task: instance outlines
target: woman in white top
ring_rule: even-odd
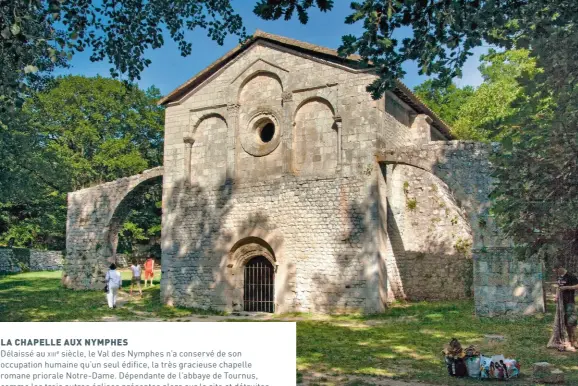
[[[138,288],[140,296],[142,296],[141,279],[141,268],[135,260],[130,268],[131,268],[132,274],[130,293],[129,295],[132,296],[133,288],[134,285],[136,284]]]
[[[121,274],[116,270],[116,265],[111,263],[109,270],[106,274],[105,279],[108,288],[107,295],[108,305],[110,309],[116,308],[116,303],[118,291],[120,289],[122,282]]]

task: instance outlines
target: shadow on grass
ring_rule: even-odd
[[[454,337],[458,339],[464,348],[471,344],[476,345],[484,355],[502,354],[509,358],[517,359],[521,363],[523,375],[510,383],[528,384],[533,363],[547,361],[565,371],[567,384],[578,384],[577,354],[563,353],[545,348],[551,332],[552,314],[511,319],[501,318],[479,318],[472,314],[473,304],[467,301],[453,303],[424,303],[399,305],[388,310],[383,314],[367,316],[337,316],[328,321],[303,320],[297,323],[297,360],[298,370],[307,373],[323,373],[331,375],[356,375],[418,380],[423,382],[448,385],[472,385],[489,383],[470,379],[452,379],[447,375],[441,350]],[[505,337],[504,342],[487,342],[483,336],[497,333]]]
[[[380,315],[344,315],[327,317],[323,320],[312,320],[312,314],[292,314],[286,316],[300,319],[297,323],[297,366],[301,373],[323,373],[333,375],[375,376],[402,379],[409,379],[444,385],[472,385],[489,383],[466,379],[454,380],[447,376],[441,351],[451,338],[457,337],[464,347],[474,343],[485,355],[500,354],[519,360],[525,377],[510,383],[528,384],[532,363],[547,361],[565,372],[567,384],[578,384],[578,354],[557,352],[546,348],[553,320],[552,305],[548,305],[549,314],[512,319],[500,318],[479,318],[472,314],[473,306],[472,301],[396,304]],[[60,287],[60,272],[42,272],[0,277],[0,321],[101,321],[106,318],[121,320],[137,320],[153,318],[157,320],[172,320],[193,315],[214,313],[207,311],[165,307],[160,303],[159,284],[143,290],[143,297],[133,296],[117,310],[110,311],[106,304],[104,291],[75,291]],[[504,342],[488,343],[483,339],[486,334],[497,334],[505,336]],[[127,273],[122,273],[126,292],[130,287]]]
[[[160,301],[159,278],[154,281],[155,286],[143,289],[143,297],[138,296],[128,297],[128,291],[130,287],[130,274],[122,271],[124,293],[122,297],[128,299],[115,310],[109,310],[106,301],[106,294],[102,291],[89,291],[64,289],[60,284],[61,272],[36,272],[5,276],[0,276],[0,322],[81,321],[128,320],[139,320],[151,318],[169,319],[200,314],[208,314],[212,312],[169,307],[164,306]]]

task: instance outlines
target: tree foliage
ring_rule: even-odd
[[[448,86],[454,78],[461,76],[464,63],[473,53],[473,49],[485,43],[508,49],[514,48],[523,49],[532,47],[542,39],[548,39],[553,31],[573,27],[576,21],[575,2],[571,0],[524,0],[484,1],[478,0],[456,1],[433,1],[366,0],[351,2],[352,13],[344,21],[349,24],[361,23],[364,27],[361,36],[347,35],[343,37],[343,43],[338,52],[345,56],[356,52],[367,62],[375,66],[380,78],[367,88],[377,100],[387,90],[395,87],[395,80],[404,78],[405,72],[401,66],[408,61],[417,61],[420,74],[436,77],[435,81]],[[273,15],[285,15],[286,20],[293,15],[287,12],[296,1],[261,0],[268,5],[264,13],[263,7],[254,9],[257,14],[266,19]],[[312,1],[302,1],[309,6],[303,8],[303,13],[316,6],[325,11],[332,8],[333,3],[323,2],[323,7]],[[407,37],[399,40],[398,35],[404,31],[409,32]]]
[[[145,192],[136,197],[136,200],[131,202],[131,208],[119,233],[117,252],[138,255],[141,253],[152,254],[160,259],[160,249],[162,198],[162,186],[158,183],[147,188]]]
[[[511,126],[503,140],[504,153],[493,161],[498,167],[496,175],[500,182],[493,193],[495,202],[494,211],[503,229],[517,241],[520,254],[524,256],[540,256],[548,260],[558,259],[576,265],[578,254],[578,27],[551,30],[552,36],[535,42],[533,49],[536,53],[538,67],[545,69],[530,80],[526,77],[522,78],[527,97],[520,99],[514,103],[518,109],[516,126]]]
[[[307,10],[313,7],[316,7],[323,12],[331,10],[334,4],[334,0],[277,0],[273,1],[269,0],[261,0],[255,5],[254,12],[262,18],[266,20],[276,20],[283,18],[289,21],[293,16],[296,12],[300,23],[306,24],[309,19]]]
[[[430,79],[415,87],[414,92],[425,104],[449,125],[453,126],[460,116],[460,110],[463,104],[476,92],[472,86],[467,86],[463,88],[459,88],[453,83],[447,86],[440,86]]]
[[[162,165],[164,110],[155,104],[161,95],[155,87],[144,91],[116,80],[98,77],[89,79],[77,75],[55,79],[46,89],[28,98],[19,117],[24,125],[8,132],[14,138],[18,138],[22,145],[17,148],[0,148],[9,167],[1,164],[0,241],[6,242],[13,237],[17,245],[62,247],[66,221],[66,193],[84,187],[139,173],[148,168]],[[145,225],[144,231],[159,224],[160,218]],[[147,205],[156,206],[156,201],[148,201]]]
[[[229,0],[197,0],[193,1],[173,0],[140,1],[120,0],[1,0],[0,8],[0,108],[9,109],[16,108],[29,93],[28,87],[40,80],[40,74],[45,74],[57,66],[63,66],[74,53],[88,50],[92,61],[108,60],[112,64],[110,73],[114,76],[125,75],[130,82],[140,78],[140,74],[150,63],[145,54],[148,50],[163,47],[167,35],[176,43],[182,55],[186,56],[192,53],[192,42],[187,37],[187,31],[199,28],[207,30],[208,36],[221,45],[228,34],[234,34],[244,39],[246,35],[240,16],[234,12]]]
[[[490,49],[489,53],[480,57],[481,63],[479,69],[483,78],[483,83],[475,89],[470,86],[459,88],[453,84],[447,86],[438,84],[430,79],[415,88],[415,92],[426,104],[452,127],[452,133],[456,138],[488,142],[500,140],[507,127],[519,124],[519,107],[514,106],[514,101],[519,105],[523,105],[523,100],[526,96],[524,89],[519,80],[523,73],[531,79],[540,71],[535,64],[535,60],[529,56],[529,50],[520,49],[500,52]]]
[[[59,169],[57,174],[64,177],[58,185],[70,192],[86,186],[140,173],[147,168],[162,165],[162,154],[164,115],[161,107],[156,106],[156,102],[160,97],[160,90],[153,88],[143,91],[134,86],[129,87],[118,81],[102,77],[88,78],[77,76],[70,76],[57,79],[49,89],[38,93],[28,100],[24,106],[24,113],[28,118],[28,130],[32,131],[42,145],[43,159],[52,161]]]

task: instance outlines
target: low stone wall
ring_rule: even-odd
[[[50,251],[30,250],[30,271],[49,271],[58,270],[62,269],[63,259],[63,253],[60,251]]]
[[[0,248],[0,273],[7,274],[19,273],[23,271],[50,271],[63,269],[62,268],[64,256],[62,251],[54,251],[32,250],[24,248]]]
[[[115,263],[118,268],[126,268],[130,266],[131,265],[130,261],[130,256],[125,254],[117,254],[115,255],[116,259]]]
[[[16,259],[15,259],[11,249],[0,248],[0,274],[5,273],[19,273],[21,270],[18,265]]]
[[[516,260],[511,250],[506,248],[487,251],[474,251],[474,294],[476,314],[480,316],[521,315],[528,315],[537,312],[545,312],[543,284],[543,275],[542,264],[538,261],[520,261]]]

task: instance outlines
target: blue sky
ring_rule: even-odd
[[[148,51],[147,55],[152,61],[151,65],[141,74],[140,87],[145,88],[155,84],[164,96],[206,67],[238,44],[238,37],[229,37],[222,47],[207,37],[205,30],[197,30],[188,34],[188,38],[193,42],[193,53],[185,58],[181,57],[177,47],[169,38],[165,39],[165,44],[161,49]],[[258,29],[271,33],[335,49],[339,47],[342,35],[349,34],[359,35],[362,31],[362,24],[348,25],[344,23],[345,17],[350,14],[349,0],[336,0],[334,9],[328,13],[322,13],[316,10],[310,12],[310,22],[306,25],[300,24],[295,16],[289,23],[283,20],[273,21],[264,21],[253,14],[252,10],[256,0],[232,0],[233,5],[243,18],[247,31],[251,33]],[[57,75],[72,74],[90,76],[109,76],[110,65],[106,61],[93,63],[89,59],[89,52],[76,54],[71,63],[71,68],[58,70]],[[460,86],[469,85],[478,86],[482,80],[477,68],[479,55],[486,52],[486,48],[479,48],[465,65],[463,78],[455,81]],[[411,89],[428,78],[418,75],[417,65],[408,62],[405,67],[407,75],[403,80]]]

